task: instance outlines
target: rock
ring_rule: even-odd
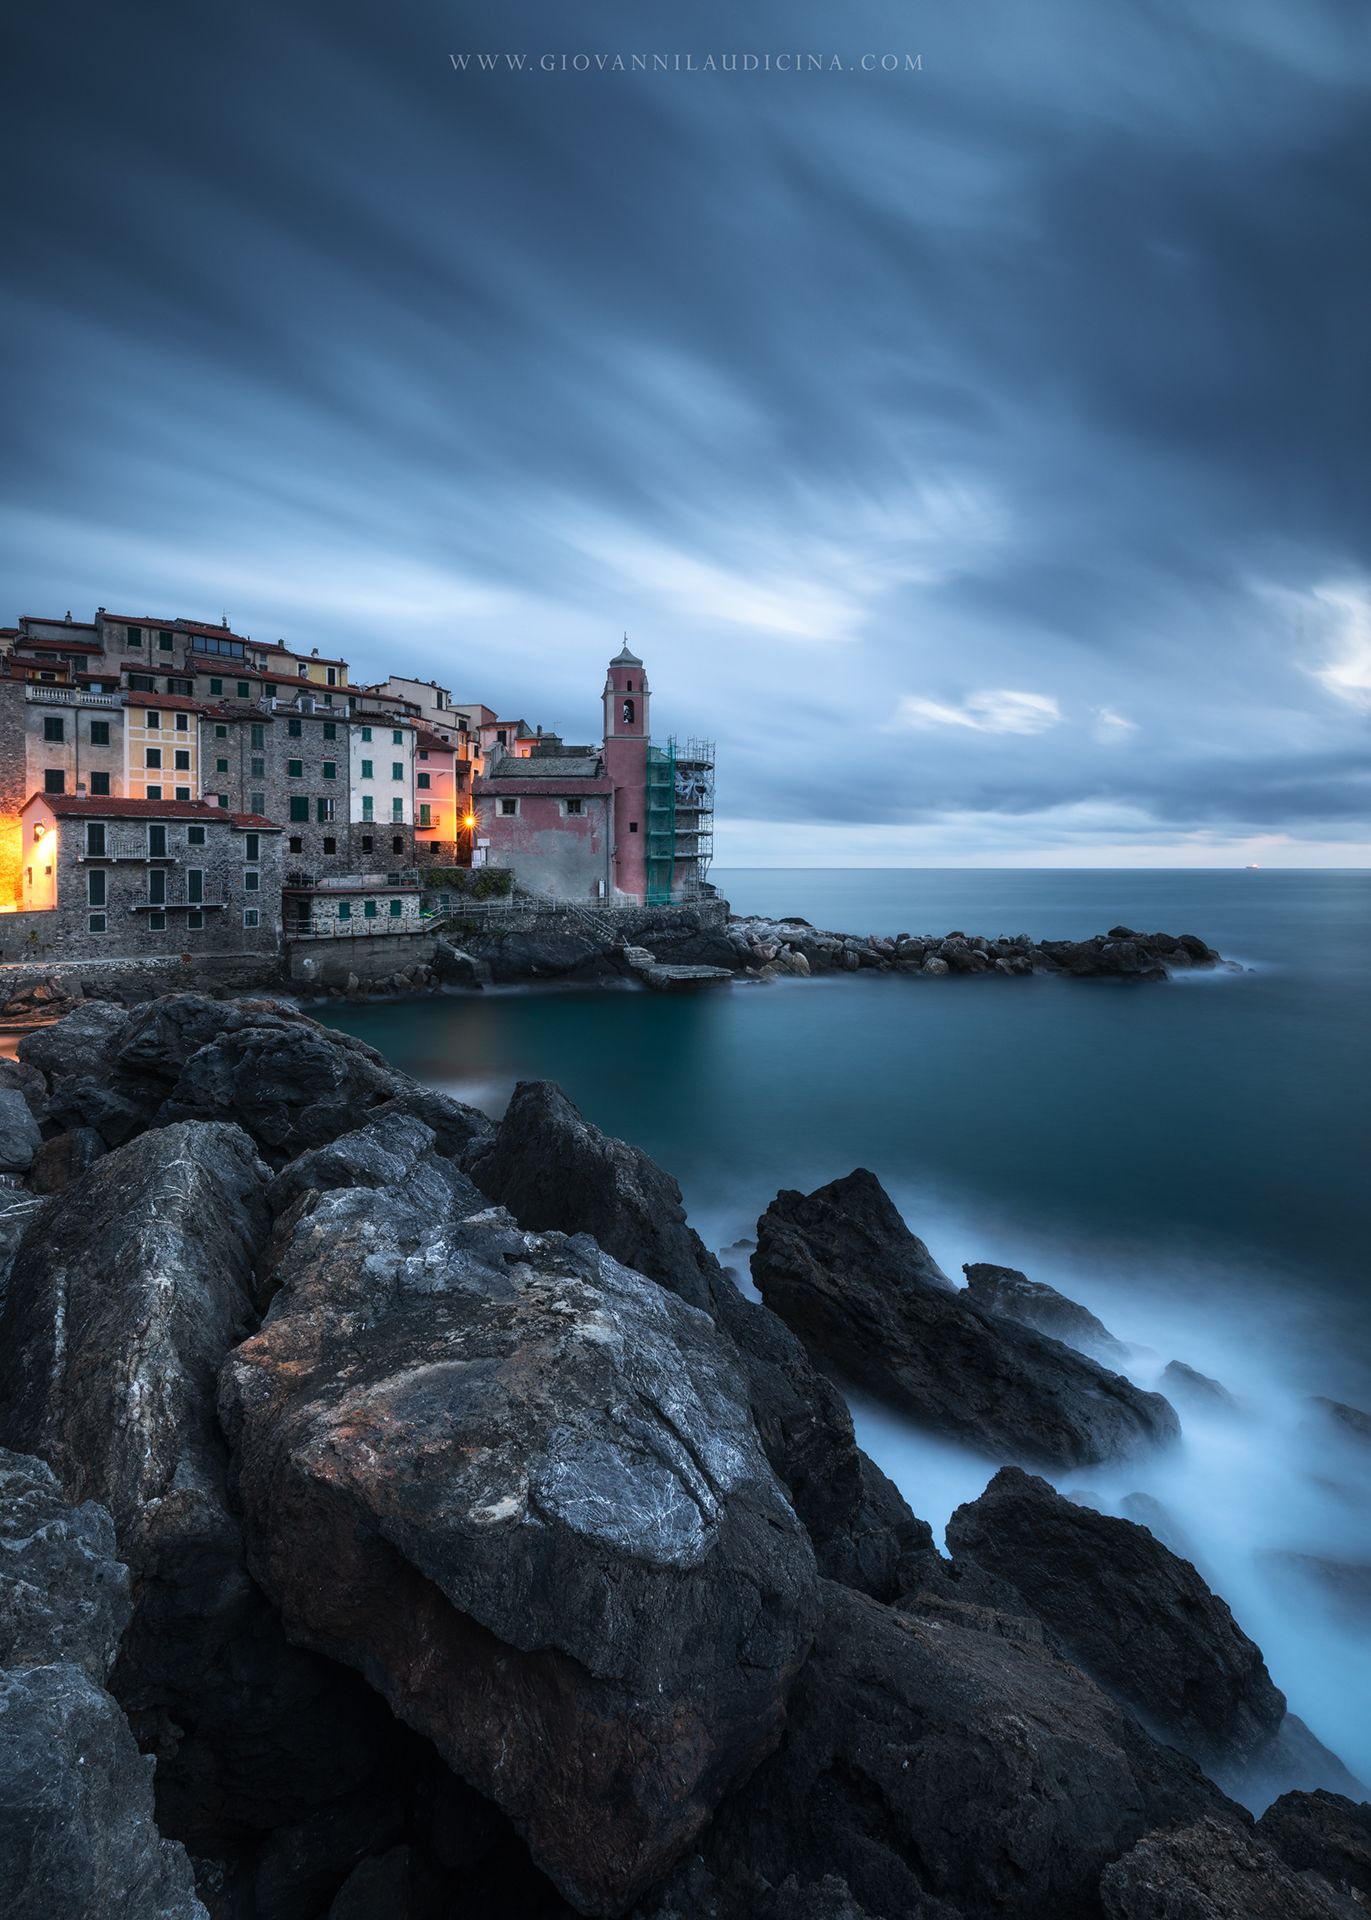
[[[1296,1873],[1318,1873],[1340,1893],[1371,1909],[1371,1806],[1325,1791],[1286,1793],[1267,1808],[1257,1823],[1256,1832]]]
[[[360,979],[354,972],[349,972],[345,981],[343,990],[345,995],[350,997],[357,994],[360,990]]]
[[[590,1126],[560,1088],[549,1081],[520,1081],[495,1134],[470,1152],[463,1163],[482,1190],[508,1209],[526,1229],[586,1233],[622,1263],[668,1287],[693,1306],[709,1309],[719,1268],[688,1224],[678,1183],[643,1152]]]
[[[191,1869],[182,1847],[160,1837],[154,1821],[151,1765],[138,1751],[127,1722],[113,1699],[74,1664],[61,1663],[0,1671],[0,1877],[6,1920],[75,1920],[75,1916],[119,1916],[119,1920],[206,1920],[205,1909],[195,1897]]]
[[[462,1776],[505,1808],[539,1863],[577,1906],[605,1913],[626,1907],[695,1837],[725,1790],[745,1777],[779,1737],[787,1692],[809,1644],[816,1606],[813,1554],[756,1441],[737,1368],[708,1318],[581,1239],[524,1233],[500,1212],[440,1222],[393,1191],[327,1193],[300,1208],[276,1267],[281,1287],[264,1328],[229,1356],[220,1387],[254,1573],[297,1641],[355,1665]]]
[[[629,944],[622,949],[621,957],[625,966],[632,971],[643,971],[657,963],[657,955],[645,947]]]
[[[1350,1625],[1365,1627],[1371,1620],[1371,1564],[1346,1560],[1330,1556],[1286,1550],[1264,1550],[1257,1557],[1288,1586],[1302,1591],[1300,1597],[1307,1599],[1311,1587]]]
[[[107,1150],[104,1140],[94,1128],[82,1125],[60,1134],[42,1143],[34,1157],[27,1183],[30,1190],[37,1194],[58,1193],[81,1175]]]
[[[1175,1556],[1145,1528],[1080,1506],[1058,1495],[1045,1480],[1005,1467],[978,1499],[957,1509],[948,1525],[947,1540],[955,1565],[965,1558],[1014,1587],[1087,1672],[1203,1766],[1231,1770],[1252,1761],[1277,1732],[1285,1715],[1285,1699],[1270,1679],[1259,1648],[1242,1633],[1225,1603],[1210,1591],[1191,1564]]]
[[[820,1363],[898,1406],[926,1427],[961,1438],[981,1451],[1065,1465],[1088,1465],[1174,1438],[1179,1429],[1169,1404],[1056,1342],[980,1306],[949,1284],[922,1244],[907,1228],[872,1173],[861,1170],[808,1196],[784,1190],[760,1220],[751,1273],[767,1304],[785,1319]]]
[[[1197,1412],[1232,1412],[1237,1410],[1237,1403],[1233,1396],[1218,1380],[1203,1374],[1185,1363],[1173,1360],[1163,1369],[1161,1380],[1168,1394],[1189,1405]]]
[[[235,1001],[222,1001],[196,991],[163,995],[138,1011],[129,1021],[113,1059],[121,1081],[153,1081],[164,1090],[177,1081],[187,1064],[200,1049],[225,1036],[250,1029],[283,1032],[299,1028],[316,1030],[313,1023],[287,1002],[262,997]]]
[[[240,1124],[270,1158],[278,1164],[305,1149],[324,1144],[364,1123],[372,1107],[409,1088],[410,1083],[387,1066],[378,1053],[304,1020],[228,1030],[191,1054],[157,1116],[160,1125],[188,1119],[230,1121]]]
[[[1089,1355],[1117,1370],[1127,1362],[1130,1350],[1112,1334],[1092,1312],[1045,1283],[1030,1281],[1022,1272],[997,1265],[978,1263],[963,1266],[970,1298],[978,1305],[1000,1313]]]
[[[116,1559],[114,1527],[107,1511],[93,1502],[71,1507],[50,1468],[37,1458],[0,1448],[0,1668],[69,1663],[103,1686],[131,1612],[128,1569]]]
[[[364,1127],[296,1157],[272,1182],[267,1197],[274,1215],[284,1213],[303,1193],[349,1187],[381,1188],[406,1182],[424,1162],[442,1177],[452,1196],[465,1200],[465,1211],[478,1212],[487,1204],[483,1195],[450,1161],[437,1159],[435,1131],[423,1121],[391,1103]]]
[[[107,1156],[44,1208],[21,1245],[0,1325],[0,1441],[45,1456],[70,1499],[98,1499],[113,1515],[120,1552],[134,1574],[136,1605],[110,1684],[144,1742],[159,1753],[157,1788],[163,1827],[205,1854],[235,1846],[358,1784],[377,1765],[389,1717],[350,1674],[328,1670],[315,1656],[291,1649],[247,1575],[239,1526],[226,1497],[227,1452],[214,1411],[217,1373],[225,1352],[255,1326],[253,1265],[267,1230],[266,1174],[245,1134],[232,1126],[191,1123],[151,1132]]]
[[[0,1173],[26,1173],[33,1164],[33,1158],[42,1144],[42,1136],[38,1131],[38,1123],[29,1110],[29,1103],[16,1087],[0,1087]]]
[[[1350,1920],[1349,1910],[1328,1886],[1296,1874],[1258,1836],[1226,1821],[1209,1816],[1191,1825],[1149,1835],[1104,1871],[1099,1885],[1105,1913],[1111,1920]]]
[[[59,1081],[48,1103],[47,1120],[65,1131],[92,1130],[108,1149],[122,1146],[146,1129],[152,1122],[158,1103],[158,1095],[146,1087],[124,1088],[92,1076],[70,1076]]]
[[[1135,1491],[1125,1496],[1120,1503],[1124,1517],[1148,1530],[1157,1541],[1178,1557],[1199,1566],[1198,1555],[1184,1529],[1162,1502],[1146,1492]]]
[[[838,1390],[816,1372],[796,1337],[773,1313],[743,1299],[688,1224],[678,1184],[642,1151],[600,1132],[551,1082],[520,1082],[491,1146],[468,1156],[465,1164],[484,1190],[511,1210],[522,1227],[589,1233],[608,1254],[710,1312],[731,1340],[747,1381],[748,1405],[769,1461],[810,1534],[823,1573],[891,1600],[909,1583],[922,1556],[933,1553],[931,1531],[913,1515],[886,1476],[857,1448],[850,1414]]]
[[[47,1203],[42,1196],[0,1186],[0,1310],[3,1306],[14,1260],[25,1235],[42,1216]]]
[[[824,1610],[811,1655],[792,1689],[784,1738],[776,1752],[722,1807],[700,1847],[703,1859],[721,1881],[741,1865],[774,1887],[793,1875],[803,1884],[838,1875],[861,1910],[879,1920],[938,1914],[1003,1916],[1003,1920],[1065,1920],[1094,1913],[1100,1870],[1151,1826],[1208,1812],[1242,1818],[1186,1761],[1158,1744],[1075,1668],[1023,1637],[899,1613],[836,1585],[824,1585]]]
[[[1312,1402],[1334,1425],[1345,1436],[1349,1436],[1371,1444],[1371,1414],[1336,1400],[1316,1395]]]
[[[45,1115],[48,1092],[45,1076],[35,1066],[18,1059],[0,1058],[0,1086],[17,1090],[22,1094],[34,1118],[41,1121]]]
[[[538,934],[516,930],[486,932],[469,942],[466,950],[474,961],[486,964],[495,983],[517,982],[527,980],[598,976],[615,971],[612,949],[578,932]]]
[[[83,1003],[59,1022],[24,1035],[18,1046],[19,1061],[42,1072],[51,1083],[72,1075],[91,1075],[109,1063],[131,1021],[128,1011],[105,1001],[93,1000]]]
[[[410,1902],[411,1856],[409,1847],[397,1846],[382,1854],[364,1859],[353,1871],[328,1910],[328,1920],[400,1920],[405,1920],[412,1910]]]
[[[108,1513],[90,1501],[74,1509],[63,1497],[54,1473],[40,1460],[0,1449],[0,1881],[6,1920],[62,1920],[118,1913],[125,1920],[203,1920],[204,1910],[194,1898],[190,1865],[180,1847],[161,1839],[153,1820],[151,1763],[140,1755],[123,1715],[103,1686],[131,1611],[128,1570],[114,1557],[114,1528]]]

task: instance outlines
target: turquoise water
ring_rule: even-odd
[[[1223,1378],[1246,1404],[1242,1422],[1186,1421],[1186,1445],[1175,1456],[1108,1474],[1066,1476],[1111,1505],[1136,1488],[1162,1497],[1197,1542],[1205,1570],[1264,1649],[1293,1706],[1365,1776],[1371,1775],[1371,1635],[1332,1611],[1319,1590],[1274,1574],[1267,1553],[1291,1549],[1371,1562],[1366,1453],[1344,1448],[1312,1423],[1306,1396],[1318,1391],[1371,1407],[1366,1197],[1371,1120],[1371,1031],[1366,984],[1371,935],[1371,876],[1361,872],[750,871],[716,875],[738,912],[793,913],[842,930],[1085,936],[1117,924],[1199,934],[1245,969],[1162,984],[852,976],[666,998],[632,989],[518,990],[327,1012],[410,1072],[498,1111],[517,1078],[555,1078],[595,1123],[645,1147],[676,1175],[704,1238],[742,1266],[757,1216],[780,1186],[810,1187],[862,1164],[874,1169],[949,1273],[978,1258],[1010,1263],[1083,1299],[1140,1352],[1134,1374],[1147,1385],[1171,1356]],[[854,1407],[864,1442],[935,1526],[988,1478],[987,1463],[921,1436],[875,1407]]]

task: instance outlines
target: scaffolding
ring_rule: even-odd
[[[692,737],[679,746],[674,737],[670,744],[673,762],[674,809],[673,813],[674,865],[674,895],[679,898],[695,897],[704,891],[713,854],[715,742]]]
[[[648,745],[646,774],[647,794],[646,904],[650,906],[666,905],[671,901],[676,857],[676,812],[677,784],[675,742],[672,738],[664,749]]]

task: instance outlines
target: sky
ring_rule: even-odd
[[[359,680],[408,671],[579,740],[596,732],[604,664],[628,633],[654,688],[653,732],[715,739],[722,865],[1371,865],[1371,506],[1367,448],[1371,409],[1371,13],[1362,0],[690,0],[570,0],[85,4],[10,9],[5,31],[2,622],[72,609],[230,618],[235,630],[348,657]]]

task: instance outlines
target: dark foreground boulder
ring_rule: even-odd
[[[964,1264],[968,1296],[975,1304],[1004,1315],[1092,1357],[1111,1368],[1122,1368],[1129,1358],[1129,1349],[1089,1310],[1045,1283],[1031,1281],[1021,1271],[987,1263]]]
[[[525,1229],[589,1233],[604,1251],[712,1314],[732,1344],[747,1382],[749,1409],[768,1457],[810,1535],[822,1573],[889,1601],[915,1582],[920,1565],[936,1557],[930,1529],[913,1515],[896,1488],[856,1445],[850,1413],[838,1389],[816,1371],[795,1335],[770,1310],[745,1300],[689,1226],[678,1183],[642,1150],[600,1132],[551,1082],[520,1083],[492,1143],[476,1145],[463,1162],[486,1193],[506,1206]]]
[[[1203,1765],[1231,1770],[1253,1761],[1276,1735],[1285,1715],[1285,1699],[1269,1677],[1259,1648],[1241,1632],[1225,1603],[1210,1591],[1192,1565],[1173,1554],[1144,1527],[1091,1510],[1062,1497],[1045,1481],[1011,1467],[1000,1471],[980,1498],[955,1511],[946,1534],[955,1563],[968,1560],[1011,1585],[1092,1676]]]
[[[1347,1898],[1357,1900],[1371,1912],[1371,1805],[1326,1791],[1285,1793],[1266,1809],[1257,1824],[1257,1834],[1296,1871],[1318,1873]]]
[[[675,1903],[677,1911],[745,1920],[755,1909],[726,1895],[742,1867],[775,1887],[790,1877],[813,1886],[833,1874],[872,1920],[932,1920],[935,1915],[1003,1916],[1003,1920],[1081,1920],[1098,1915],[1099,1872],[1152,1826],[1216,1811],[1224,1818],[1243,1818],[1187,1761],[1154,1741],[1089,1679],[1023,1632],[1023,1624],[968,1609],[963,1619],[904,1615],[835,1585],[824,1586],[824,1611],[812,1652],[792,1692],[784,1738],[776,1752],[722,1808],[700,1847],[715,1905]],[[658,1896],[669,1912],[677,1877]]]
[[[881,1396],[929,1428],[958,1438],[995,1458],[1011,1455],[1060,1466],[1093,1464],[1176,1438],[1180,1428],[1169,1404],[1062,1345],[953,1290],[871,1173],[862,1169],[809,1195],[783,1190],[760,1221],[751,1272],[766,1302],[790,1325],[820,1364]]]
[[[296,1640],[355,1666],[460,1774],[507,1811],[539,1864],[588,1913],[620,1912],[690,1844],[725,1791],[745,1777],[780,1736],[787,1692],[808,1648],[816,1607],[813,1552],[760,1451],[734,1361],[709,1320],[581,1239],[524,1233],[499,1212],[434,1222],[430,1209],[390,1189],[308,1196],[282,1221],[272,1265],[280,1288],[263,1330],[230,1355],[220,1389],[254,1572]]]
[[[119,1915],[122,1920],[204,1920],[204,1910],[194,1897],[190,1864],[181,1847],[160,1837],[153,1818],[152,1763],[138,1752],[126,1719],[103,1685],[130,1612],[128,1572],[114,1557],[114,1529],[108,1513],[91,1502],[74,1508],[64,1500],[51,1470],[38,1459],[0,1450],[0,1903],[7,1920],[74,1920],[75,1916]]]
[[[1357,1910],[1335,1893],[1326,1881],[1294,1872],[1275,1851],[1249,1830],[1210,1817],[1193,1824],[1149,1835],[1103,1873],[1100,1891],[1108,1920],[1353,1920]]]

